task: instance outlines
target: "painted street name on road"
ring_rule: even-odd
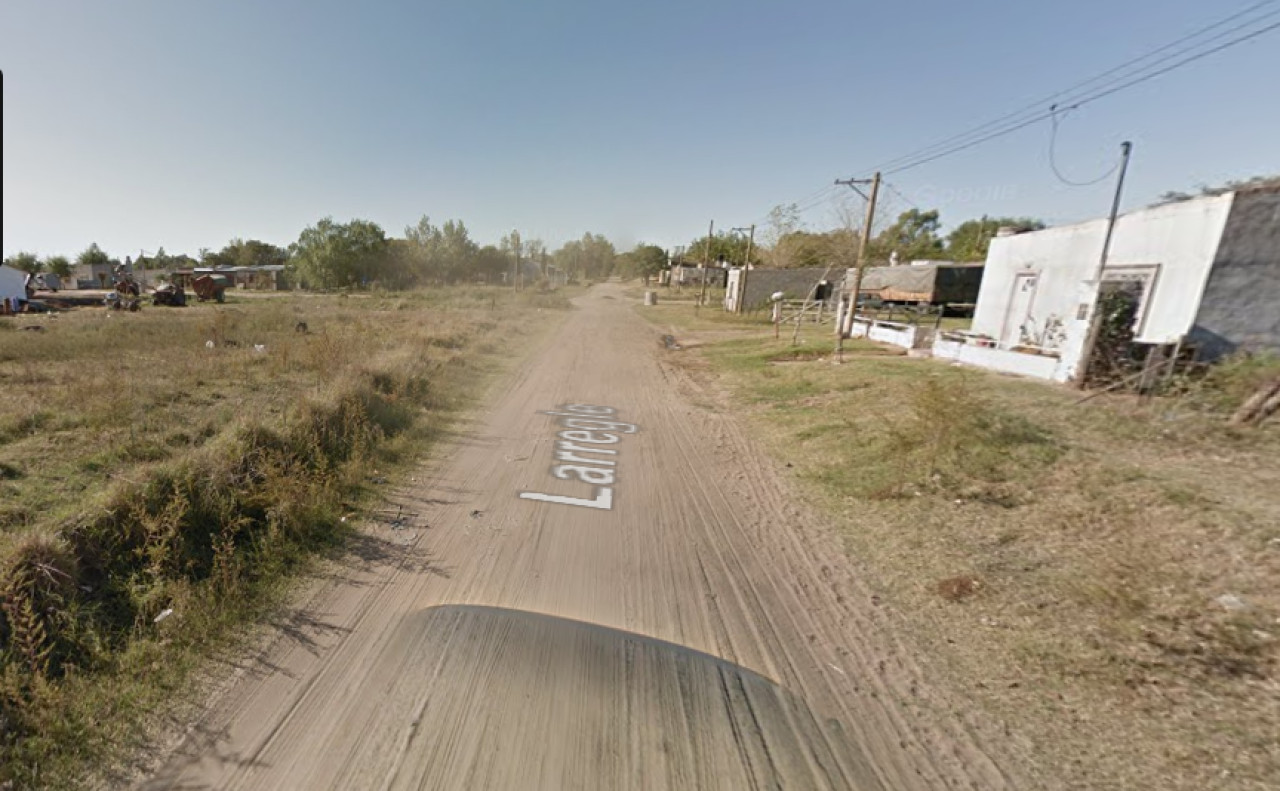
[[[554,458],[557,463],[551,468],[551,474],[559,480],[574,480],[591,485],[593,489],[591,498],[576,497],[535,492],[520,492],[519,497],[523,499],[608,510],[612,508],[618,452],[613,446],[619,443],[621,434],[634,434],[639,430],[636,425],[611,419],[618,413],[612,407],[577,404],[566,404],[554,410],[539,413],[557,417],[557,423],[565,429],[559,432],[555,443]]]

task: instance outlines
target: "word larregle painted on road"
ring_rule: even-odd
[[[575,497],[534,492],[522,492],[518,495],[524,499],[599,509],[611,509],[613,502],[613,487],[616,481],[617,449],[609,447],[620,443],[620,434],[635,434],[639,428],[633,424],[612,420],[617,411],[611,407],[576,404],[568,404],[551,411],[539,413],[555,416],[559,425],[566,429],[558,432],[555,444],[554,458],[557,463],[551,469],[551,474],[559,480],[574,480],[591,485],[593,489],[591,498]]]

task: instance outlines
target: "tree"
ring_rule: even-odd
[[[667,266],[667,254],[662,248],[654,245],[639,243],[633,250],[625,254],[618,256],[618,266],[626,276],[634,278],[646,278],[656,275]]]
[[[542,256],[546,253],[546,245],[541,239],[535,238],[525,239],[523,245],[524,257],[529,260],[541,260]]]
[[[616,251],[612,243],[602,235],[586,233],[582,238],[584,268],[583,273],[586,278],[594,280],[601,280],[606,278],[612,273],[615,263]]]
[[[440,227],[439,242],[439,255],[446,278],[450,283],[468,279],[473,271],[474,261],[478,246],[470,237],[465,224],[460,220],[448,220]]]
[[[473,258],[473,271],[476,275],[481,276],[488,282],[499,281],[504,273],[510,272],[512,263],[511,256],[493,245],[487,245],[477,250]]]
[[[707,260],[710,266],[719,266],[722,260],[731,266],[741,266],[746,259],[748,242],[748,236],[735,232],[720,232],[710,238],[710,257],[705,255],[708,245],[708,237],[702,236],[692,241],[686,248],[681,259],[687,264],[700,264]],[[753,245],[751,252],[751,263],[756,264],[760,262],[763,254],[760,248]]]
[[[287,262],[289,254],[287,250],[271,244],[257,240],[244,240],[235,238],[216,254],[216,258],[226,266],[252,266],[281,265]],[[163,254],[163,247],[155,258],[160,259]]]
[[[946,256],[950,261],[985,261],[990,241],[1001,227],[1011,227],[1021,231],[1044,229],[1045,225],[1042,221],[1033,218],[991,217],[985,215],[977,220],[969,220],[958,225],[948,234],[946,244]]]
[[[33,274],[39,274],[43,269],[43,265],[39,258],[35,253],[25,252],[19,252],[5,259],[3,263],[13,268],[18,269]]]
[[[602,235],[585,233],[581,239],[567,242],[553,254],[553,259],[557,267],[566,272],[572,281],[578,278],[601,279],[608,277],[612,272],[616,263],[617,253],[612,243]]]
[[[94,242],[77,256],[77,264],[81,266],[96,265],[107,265],[111,263],[111,258]]]
[[[337,223],[329,216],[302,231],[298,240],[290,247],[291,259],[302,278],[315,285],[325,288],[352,286],[366,286],[379,278],[388,262],[386,237],[382,228],[373,222],[356,219],[344,224]]]
[[[565,272],[570,280],[575,280],[581,276],[582,270],[583,248],[580,240],[572,240],[565,243],[552,254],[552,260],[559,269]]]
[[[802,225],[797,204],[779,204],[770,210],[761,234],[761,239],[764,258],[770,266],[778,268],[790,268],[795,266],[789,255],[794,251],[784,240],[801,230]]]
[[[827,233],[816,233],[798,230],[787,233],[776,241],[770,251],[770,259],[775,267],[782,268],[822,267],[832,259],[832,241]]]
[[[944,244],[939,235],[940,222],[938,210],[923,211],[914,208],[900,214],[895,222],[874,238],[867,253],[870,261],[887,261],[896,252],[899,262],[906,263],[913,260],[937,258],[944,252]]]
[[[61,278],[69,278],[72,274],[72,265],[66,256],[56,255],[45,259],[44,266],[47,271]]]
[[[406,249],[407,259],[413,279],[418,281],[454,282],[467,279],[473,274],[478,246],[470,237],[465,224],[460,220],[449,220],[439,227],[432,225],[428,216],[423,215],[416,225],[406,227],[405,234],[408,245]]]

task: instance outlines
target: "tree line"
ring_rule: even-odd
[[[862,230],[852,223],[824,231],[802,230],[797,209],[794,205],[776,207],[770,214],[768,224],[758,229],[759,235],[753,239],[739,229],[696,238],[676,252],[675,258],[686,263],[739,266],[748,261],[751,265],[781,268],[823,267],[846,268],[856,266]],[[991,240],[1001,227],[1012,227],[1019,231],[1038,230],[1046,226],[1041,220],[1027,217],[983,217],[962,222],[946,234],[942,233],[940,211],[913,209],[904,212],[868,240],[866,255],[869,265],[882,265],[894,262],[905,264],[915,260],[984,261]]]
[[[571,282],[600,280],[616,274],[628,278],[653,277],[673,260],[686,263],[737,266],[749,260],[752,265],[783,268],[822,267],[854,267],[862,230],[851,223],[824,231],[803,230],[795,205],[776,207],[753,239],[740,229],[700,237],[672,251],[644,242],[621,254],[604,235],[587,233],[550,251],[540,239],[523,237],[517,230],[506,234],[496,245],[475,242],[462,219],[449,219],[437,225],[425,214],[399,238],[390,238],[379,224],[360,218],[341,223],[328,216],[303,230],[296,241],[283,248],[261,240],[236,238],[217,251],[202,248],[196,257],[167,254],[163,249],[128,260],[136,268],[168,270],[207,266],[214,267],[283,265],[300,285],[316,288],[410,288],[418,286],[474,282],[534,284],[545,278]],[[929,259],[984,261],[989,243],[1002,226],[1028,230],[1044,228],[1044,222],[1028,217],[984,217],[963,222],[943,235],[939,211],[911,208],[870,238],[866,257],[873,264]],[[121,264],[94,243],[71,260],[59,254],[45,258],[23,251],[4,259],[5,264],[33,273],[50,272],[68,278],[76,265]]]
[[[4,259],[5,264],[32,273],[50,272],[66,278],[72,276],[77,266],[132,264],[135,269],[168,270],[205,266],[212,267],[283,265],[300,284],[314,288],[381,287],[399,289],[425,285],[477,282],[533,284],[555,276],[559,281],[602,280],[617,272],[634,273],[630,259],[619,255],[613,243],[601,234],[586,233],[550,251],[541,239],[525,237],[513,230],[495,244],[482,245],[473,239],[463,220],[451,219],[437,225],[424,215],[416,224],[406,227],[402,238],[392,238],[375,222],[358,218],[341,223],[328,216],[302,230],[297,240],[285,247],[258,240],[233,239],[220,250],[201,249],[197,257],[168,254],[163,250],[120,261],[93,243],[73,259],[59,254],[43,258],[31,252],[18,252]],[[665,266],[665,251],[641,244],[638,248],[657,249]]]

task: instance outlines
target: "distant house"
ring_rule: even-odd
[[[727,269],[719,267],[704,267],[686,264],[675,264],[670,267],[669,284],[681,286],[702,285],[704,278],[709,287],[723,288],[726,284],[728,273]]]
[[[28,273],[7,265],[0,264],[0,301],[4,302],[4,307],[0,308],[0,312],[10,313],[19,311],[22,305],[26,303],[29,297],[27,290]]]
[[[995,238],[991,243],[971,330],[966,333],[941,333],[934,344],[934,356],[1059,381],[1068,381],[1083,373],[1082,359],[1099,295],[1119,292],[1132,301],[1135,317],[1132,326],[1135,344],[1170,345],[1194,349],[1200,358],[1210,360],[1239,349],[1280,350],[1280,189],[1273,185],[1157,206],[1124,214],[1117,221],[1101,283],[1096,280],[1107,223],[1106,219]]]
[[[74,267],[72,275],[68,280],[67,287],[83,289],[111,289],[114,284],[114,264],[110,262],[105,263],[83,264]]]
[[[735,267],[728,272],[724,309],[735,313],[757,310],[769,304],[773,294],[781,292],[785,299],[800,300],[812,298],[824,302],[830,299],[837,293],[845,274],[843,269],[828,269],[819,267],[783,269],[777,268],[753,267],[749,269]]]
[[[216,274],[225,276],[234,288],[254,290],[283,290],[288,288],[288,279],[286,266],[277,264],[225,267],[196,267],[190,270],[175,270],[171,275],[172,282],[188,287],[194,279],[204,274]]]

